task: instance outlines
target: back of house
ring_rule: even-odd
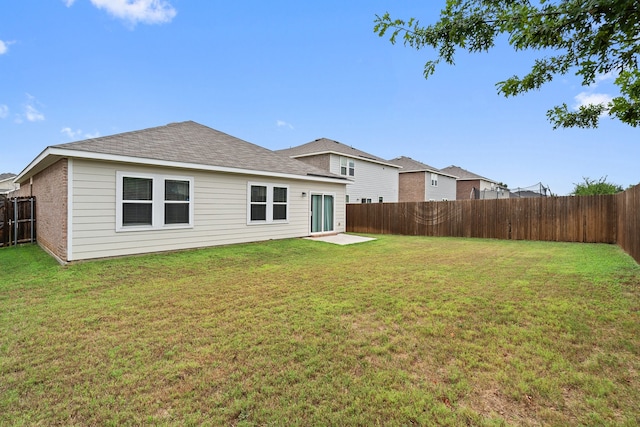
[[[274,152],[194,122],[190,121],[65,144],[49,146],[18,175],[17,180],[21,185],[18,195],[36,196],[37,238],[40,245],[62,262],[134,254],[341,232],[345,229],[345,201],[347,180],[343,177],[293,159],[284,159]]]

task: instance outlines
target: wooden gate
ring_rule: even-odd
[[[24,243],[32,243],[36,241],[35,206],[35,197],[30,197],[8,198],[0,196],[0,247],[4,247]]]

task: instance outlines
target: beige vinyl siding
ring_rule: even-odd
[[[384,165],[357,158],[355,158],[355,173],[353,177],[349,176],[348,179],[352,180],[347,186],[347,193],[350,198],[350,203],[360,203],[363,198],[371,199],[371,203],[378,203],[379,197],[383,197],[384,202],[398,202],[399,173],[399,169],[394,167]],[[340,174],[340,156],[331,154],[331,173]]]
[[[344,184],[322,183],[299,180],[197,171],[192,170],[146,167],[134,165],[81,160],[74,160],[73,188],[72,253],[75,260],[182,249],[274,239],[308,236],[310,232],[309,208],[311,191],[322,191],[336,194],[336,232],[345,231],[345,217],[344,200],[345,188]],[[194,178],[194,220],[192,228],[116,232],[116,171],[154,174],[188,176]],[[247,182],[287,185],[289,189],[288,223],[247,225]]]

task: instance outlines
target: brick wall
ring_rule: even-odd
[[[464,181],[458,180],[456,184],[456,200],[469,200],[471,197],[471,192],[474,187],[478,191],[480,183],[479,180],[468,180]]]
[[[47,168],[33,177],[32,184],[24,183],[19,190],[11,195],[12,197],[31,196],[36,196],[36,233],[38,244],[46,249],[62,260],[67,260],[67,181],[68,177],[67,160],[62,159]]]
[[[420,202],[425,201],[425,172],[408,172],[399,174],[399,195],[398,202]]]

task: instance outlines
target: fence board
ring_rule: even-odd
[[[615,195],[608,195],[536,198],[521,198],[482,200],[469,200],[434,202],[413,202],[347,205],[347,231],[358,233],[416,235],[446,237],[476,237],[502,239],[602,243],[618,244],[640,264],[640,184],[626,191]]]
[[[622,193],[616,194],[617,218],[617,243],[638,262],[640,263],[640,184]]]
[[[24,243],[36,242],[35,207],[35,197],[23,197],[21,198],[6,198],[0,199],[0,247],[4,247]]]

